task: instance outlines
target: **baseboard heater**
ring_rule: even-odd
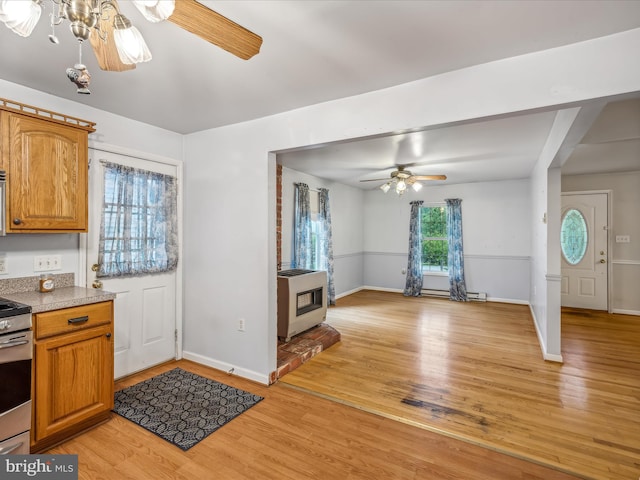
[[[450,294],[449,290],[425,289],[421,290],[422,295],[429,296],[445,298],[449,298]],[[467,292],[467,296],[469,301],[475,301],[486,302],[487,298],[486,293],[482,292]]]

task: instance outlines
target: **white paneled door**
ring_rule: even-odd
[[[176,176],[176,166],[122,155],[94,150],[90,150],[91,165],[89,179],[90,202],[89,223],[89,232],[87,236],[87,288],[100,288],[117,294],[114,306],[115,325],[114,340],[115,359],[114,370],[116,379],[172,359],[176,358],[176,330],[177,324],[176,295],[177,291],[176,272],[140,276],[124,278],[97,279],[92,267],[98,263],[98,250],[104,190],[104,161]]]
[[[561,248],[562,261],[561,302],[562,306],[600,310],[608,310],[608,197],[607,193],[562,193]]]

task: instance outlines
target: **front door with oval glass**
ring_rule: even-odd
[[[604,193],[563,193],[560,239],[561,245],[562,265],[561,300],[562,306],[600,310],[608,310],[608,195]]]

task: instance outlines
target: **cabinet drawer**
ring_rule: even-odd
[[[34,315],[34,323],[36,335],[36,339],[40,339],[52,336],[71,332],[110,323],[112,318],[112,301],[98,303],[38,313]]]

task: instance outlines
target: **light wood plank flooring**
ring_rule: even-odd
[[[209,378],[264,396],[264,400],[185,452],[114,413],[111,420],[53,449],[48,453],[79,454],[79,480],[119,480],[124,479],[147,480],[231,480],[240,479],[307,480],[492,480],[505,479],[536,480],[575,480],[575,477],[470,444],[334,402],[279,384],[267,387],[187,361],[180,361],[156,367],[118,382],[117,390],[178,366]]]
[[[341,333],[342,341],[282,378],[280,382],[372,412],[556,468],[585,478],[634,480],[640,478],[640,321],[639,317],[572,310],[562,311],[564,365],[543,360],[528,306],[495,303],[457,302],[433,298],[407,298],[397,293],[362,291],[339,300],[336,307],[329,310],[327,321]]]

